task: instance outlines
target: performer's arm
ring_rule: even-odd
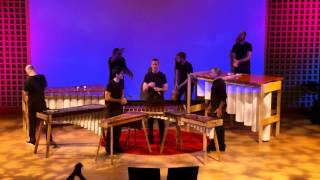
[[[162,88],[156,87],[154,87],[154,90],[158,92],[163,91],[164,92],[168,91],[168,85],[169,84],[165,83]]]
[[[175,85],[174,83],[175,87],[178,87],[179,77],[179,72],[176,68],[175,71]]]
[[[121,99],[111,97],[111,92],[107,91],[105,91],[105,100],[108,102],[112,102],[121,103]]]
[[[143,85],[143,90],[144,92],[148,91],[149,88],[154,88],[155,87],[155,83],[154,82],[150,82],[148,83],[144,82]]]
[[[237,60],[239,61],[239,63],[247,62],[245,61],[250,61],[252,53],[252,51],[248,51],[247,54],[247,56],[245,58]]]

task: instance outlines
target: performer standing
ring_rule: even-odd
[[[225,119],[226,115],[226,105],[227,107],[226,100],[227,99],[226,86],[225,82],[222,78],[218,78],[221,74],[221,72],[219,68],[214,68],[213,71],[218,77],[213,82],[212,84],[211,93],[211,100],[208,109],[212,117]],[[215,128],[216,133],[218,138],[219,148],[221,151],[225,151],[226,146],[225,143],[225,130],[223,125]],[[209,153],[209,151],[215,151],[214,140],[214,135],[212,130],[209,130],[209,136],[210,142],[207,149]]]
[[[184,95],[185,103],[187,102],[187,82],[188,74],[193,73],[193,68],[191,64],[186,60],[186,53],[182,52],[180,52],[176,55],[175,70],[175,90],[178,91],[177,101],[180,102],[181,97]],[[191,85],[191,95],[192,93],[192,89],[193,89]]]
[[[113,69],[112,76],[113,78],[109,82],[106,88],[105,95],[105,101],[107,108],[107,117],[111,117],[119,115],[123,113],[123,107],[127,102],[126,98],[124,96],[124,88],[122,82],[121,84],[121,80],[123,80],[123,71],[120,67]],[[114,142],[113,150],[114,152],[119,153],[121,152],[120,143],[121,127],[117,126],[113,128],[113,144]],[[106,152],[110,154],[110,128],[107,132],[106,141]]]
[[[120,48],[115,48],[113,51],[112,55],[109,59],[108,61],[109,67],[109,80],[113,80],[112,73],[116,68],[121,68],[123,70],[124,74],[127,74],[130,78],[133,77],[133,74],[129,68],[127,67],[126,62],[122,55],[124,51],[124,48],[118,49]],[[124,87],[124,81],[122,78],[121,82]]]
[[[36,115],[37,112],[41,112],[47,109],[46,105],[44,92],[47,85],[46,79],[44,75],[38,75],[32,65],[28,65],[25,67],[25,71],[28,76],[24,86],[24,92],[28,97],[28,106],[29,128],[29,140],[27,143],[35,145],[36,139],[35,134],[38,123]],[[51,136],[51,140],[52,142],[52,138]]]
[[[246,32],[241,32],[238,36],[235,43],[232,48],[231,54],[232,72],[237,73],[251,74],[250,67],[250,61],[252,53],[252,45],[248,42],[245,41],[246,36]]]
[[[146,101],[148,106],[164,105],[164,92],[168,91],[168,86],[165,74],[159,71],[159,60],[155,58],[153,58],[151,64],[151,72],[149,72],[145,75],[144,80],[143,87],[143,91],[147,93]],[[152,145],[153,141],[153,128],[154,118],[150,118],[148,121],[148,126],[149,132],[148,134],[149,140]],[[160,119],[157,119],[159,127],[160,137],[160,142],[161,144],[162,140],[164,133],[164,121]]]

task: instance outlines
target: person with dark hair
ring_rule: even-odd
[[[185,104],[187,100],[187,84],[188,74],[193,73],[193,68],[191,64],[186,59],[186,53],[182,52],[180,52],[176,55],[175,68],[175,84],[175,88],[174,90],[178,92],[177,100],[179,103],[181,98],[184,94]],[[191,85],[191,93],[192,91],[193,87]]]
[[[213,68],[212,71],[217,77],[213,82],[212,84],[211,91],[211,98],[210,103],[208,109],[209,112],[212,117],[225,119],[226,115],[226,105],[227,107],[226,100],[227,99],[226,86],[225,81],[220,77],[219,77],[221,74],[221,70],[218,68]],[[217,126],[215,129],[216,132],[219,145],[219,150],[224,151],[225,151],[226,147],[225,142],[225,130],[223,125],[221,126]],[[210,142],[207,148],[208,152],[216,150],[214,144],[214,135],[212,129],[209,129],[209,136]]]
[[[164,92],[168,91],[168,86],[165,74],[159,71],[159,60],[155,58],[153,58],[151,64],[151,72],[149,72],[145,75],[144,80],[143,87],[143,91],[147,93],[146,102],[147,106],[155,106],[164,105]],[[153,124],[155,119],[151,117],[148,121],[148,130],[149,128],[148,137],[151,144],[153,143]],[[164,121],[160,119],[157,119],[159,127],[160,138],[160,142],[161,144],[162,140],[164,133]]]
[[[82,175],[81,168],[83,167],[82,163],[77,163],[74,168],[73,172],[68,176],[66,180],[74,180],[75,177],[77,177],[81,180],[86,180],[86,178]]]
[[[106,88],[105,93],[105,101],[107,109],[107,117],[111,117],[119,115],[123,113],[123,105],[127,104],[127,100],[124,96],[124,90],[123,83],[122,85],[121,81],[123,78],[123,71],[120,67],[113,69],[112,76],[113,78],[109,82]],[[117,126],[113,128],[113,144],[114,142],[113,150],[114,152],[119,153],[121,152],[120,144],[121,126]],[[108,129],[106,137],[106,152],[110,154],[110,129]]]
[[[231,55],[230,55],[232,67],[232,72],[237,73],[249,74],[251,73],[250,66],[250,61],[252,53],[252,45],[248,42],[245,41],[246,36],[246,32],[241,32],[237,37],[236,42],[233,46],[231,51]]]
[[[36,115],[37,112],[41,112],[47,109],[46,103],[45,100],[45,88],[47,87],[47,83],[46,79],[44,75],[37,74],[33,66],[32,65],[28,65],[25,67],[25,71],[28,76],[28,77],[24,85],[24,92],[28,97],[28,102],[29,134],[29,141],[26,143],[35,145],[36,139],[35,134],[38,123]],[[56,145],[53,141],[51,135],[51,138],[52,144],[56,146]]]
[[[129,68],[127,67],[126,62],[123,56],[124,48],[115,48],[112,53],[112,55],[109,59],[108,61],[109,67],[109,80],[113,80],[112,73],[115,70],[113,69],[119,68],[123,70],[124,74],[127,74],[130,78],[133,77],[133,74]],[[124,81],[122,78],[121,82],[124,86]]]

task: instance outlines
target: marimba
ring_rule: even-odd
[[[102,132],[107,130],[110,126],[110,152],[111,164],[113,164],[113,127],[127,124],[129,123],[138,122],[140,121],[144,132],[149,152],[152,152],[149,142],[147,134],[147,131],[145,127],[145,120],[146,122],[148,118],[148,114],[143,112],[127,112],[120,115],[111,117],[103,120],[101,121],[100,126]],[[96,161],[97,159],[101,144],[104,138],[103,134],[101,134],[100,138],[96,155]]]
[[[61,87],[47,88],[45,92],[45,98],[46,104],[48,108],[53,110],[80,106],[92,104],[98,104],[105,105],[104,94],[104,86],[73,86],[71,87]],[[62,123],[71,123],[82,127],[94,132],[94,133],[99,134],[99,122],[91,119],[90,120],[91,116],[69,116],[64,118],[63,120],[57,120]],[[28,132],[29,127],[28,110],[28,97],[22,92],[22,98],[23,128],[25,132],[27,141],[29,137]],[[91,123],[94,122],[94,124]]]
[[[280,117],[281,95],[281,85],[282,77],[236,74],[224,74],[218,78],[224,78],[227,86],[227,112],[230,114],[236,114],[236,122],[244,122],[244,125],[248,126],[252,126],[252,131],[254,132],[258,131],[258,142],[269,141],[271,132],[271,124],[276,123],[276,131],[275,135],[278,136],[280,131]],[[204,72],[196,72],[188,75],[188,89],[187,112],[192,112],[205,109],[205,105],[199,105],[191,106],[191,81],[196,80],[198,85],[197,92],[199,96],[204,96],[206,101],[210,99],[212,82],[217,78],[209,70]],[[272,114],[271,104],[272,106],[272,94],[276,94],[276,113]],[[204,85],[201,87],[200,81],[205,81]]]
[[[44,123],[48,126],[47,131],[46,153],[46,158],[49,158],[50,137],[52,125],[52,122],[55,121],[63,120],[71,116],[72,117],[78,117],[75,119],[90,119],[89,126],[90,124],[92,125],[87,128],[92,129],[93,127],[94,131],[99,131],[98,129],[94,129],[96,126],[93,124],[99,123],[101,119],[103,119],[104,118],[106,109],[104,105],[97,104],[93,104],[91,105],[87,105],[74,107],[66,108],[55,110],[49,110],[42,112],[37,112],[36,116],[41,121],[39,129],[37,136],[36,143],[34,151],[34,153],[37,153],[38,145],[39,145],[40,137]],[[88,117],[90,118],[85,118]]]
[[[171,111],[173,112],[165,112],[165,115],[176,120],[177,127],[176,132],[176,141],[177,147],[181,148],[182,144],[181,139],[181,126],[185,125],[189,125],[199,127],[201,129],[197,128],[203,135],[203,153],[204,163],[205,161],[206,163],[208,154],[207,153],[207,133],[208,129],[212,129],[214,134],[214,141],[217,152],[218,158],[219,161],[220,159],[220,155],[219,146],[215,130],[214,128],[218,126],[222,126],[223,124],[223,119],[219,119],[211,117],[185,113],[181,112],[177,112]],[[162,153],[164,146],[167,134],[167,129],[166,127],[163,140],[161,144],[160,153]]]
[[[171,120],[166,116],[165,116],[164,112],[171,111],[185,112],[185,105],[183,104],[177,104],[176,102],[168,101],[164,101],[166,102],[162,105],[155,105],[149,106],[151,105],[145,105],[145,102],[143,101],[129,101],[127,105],[124,106],[124,112],[143,112],[148,114],[150,118],[151,117],[166,120]]]

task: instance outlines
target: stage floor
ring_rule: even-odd
[[[72,171],[75,164],[80,162],[84,165],[83,169],[83,175],[88,179],[98,179],[119,180],[128,179],[127,166],[148,167],[157,167],[161,168],[161,179],[166,179],[168,167],[188,166],[192,166],[196,165],[200,166],[198,180],[225,179],[315,179],[320,179],[320,126],[313,125],[301,115],[289,113],[281,121],[281,130],[280,137],[259,145],[256,141],[258,135],[250,131],[250,128],[244,127],[240,124],[234,123],[226,123],[226,140],[227,148],[226,152],[222,153],[222,160],[219,162],[213,159],[208,158],[208,164],[204,165],[198,160],[202,160],[202,153],[198,152],[190,154],[168,155],[164,156],[160,155],[151,156],[147,155],[141,155],[123,154],[116,156],[115,165],[111,167],[109,159],[103,159],[101,154],[100,159],[97,163],[94,160],[98,140],[98,136],[85,129],[74,126],[60,126],[54,128],[54,138],[59,147],[51,150],[51,158],[45,159],[45,150],[44,141],[41,141],[37,155],[33,154],[33,146],[25,144],[25,138],[22,128],[21,115],[0,115],[0,140],[1,144],[0,153],[0,179],[65,179]]]

